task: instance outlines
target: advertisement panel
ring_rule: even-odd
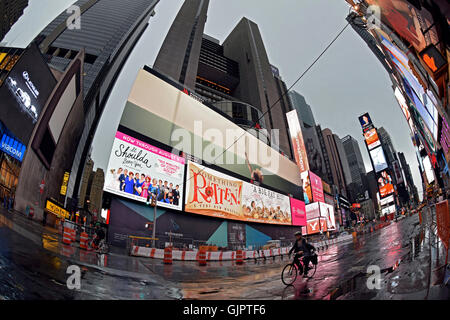
[[[391,203],[394,203],[395,200],[394,195],[391,195],[387,197],[380,200],[381,207],[382,206],[384,206]]]
[[[396,31],[398,35],[411,44],[419,52],[425,49],[429,42],[437,42],[438,38],[434,21],[431,13],[422,6],[410,4],[414,1],[398,0],[366,0],[367,4],[377,6],[380,13],[382,22],[388,26],[391,29]],[[427,30],[425,38],[423,30]]]
[[[313,234],[319,233],[320,231],[320,225],[319,218],[314,219],[310,220],[307,223],[307,233],[308,235]]]
[[[292,221],[289,197],[272,191],[262,187],[251,184],[224,174],[217,171],[189,161],[188,166],[188,176],[186,184],[187,195],[185,203],[185,211],[187,212],[220,218],[262,223],[290,225]]]
[[[397,184],[400,184],[404,182],[402,172],[402,168],[401,170],[400,163],[396,160],[392,162],[393,172],[394,170],[394,176]]]
[[[375,172],[379,172],[388,168],[388,165],[382,148],[381,146],[374,149],[369,152],[374,166]]]
[[[380,193],[380,197],[383,198],[393,193],[394,193],[394,187],[392,178],[389,173],[385,170],[376,175],[378,176],[377,177],[378,185]]]
[[[324,203],[320,203],[320,214],[322,219],[323,217],[326,222],[327,230],[331,231],[336,229],[336,224],[335,220],[334,207],[331,205]]]
[[[69,181],[70,176],[70,172],[65,172],[63,178],[63,179],[60,190],[60,194],[64,196],[67,194],[68,181]]]
[[[3,134],[1,141],[0,150],[11,156],[16,159],[20,162],[22,162],[26,150],[26,146],[6,134]]]
[[[291,203],[291,204],[292,225],[297,226],[306,226],[307,219],[306,218],[306,212],[305,203],[302,201],[293,198],[290,199]]]
[[[366,132],[368,130],[373,128],[373,124],[369,114],[367,113],[365,113],[365,114],[359,117],[359,119],[361,126],[363,130],[363,132]]]
[[[296,109],[286,113],[287,119],[294,152],[296,162],[299,167],[301,173],[309,170],[309,164],[303,137],[301,127]]]
[[[0,89],[0,118],[15,137],[27,146],[33,130],[50,95],[56,84],[56,80],[42,56],[37,45],[33,43],[23,53],[8,75]]]
[[[108,192],[134,200],[142,202],[146,202],[149,195],[156,194],[159,206],[178,210],[182,210],[182,204],[184,172],[185,159],[144,142],[121,132],[117,130],[109,161],[105,182],[104,191]]]
[[[312,197],[314,202],[325,202],[324,197],[323,187],[321,178],[312,172],[310,171],[309,173],[311,186],[312,192]]]
[[[309,170],[321,176],[326,176],[326,167],[324,158],[322,152],[322,150],[317,132],[316,127],[310,127],[308,128],[302,128],[302,131],[305,145],[308,158]]]
[[[309,204],[313,202],[313,200],[312,189],[309,174],[309,172],[307,171],[301,173],[302,187],[303,191],[303,195],[305,203],[305,204]]]
[[[426,177],[429,184],[433,183],[435,179],[434,176],[434,172],[429,156],[425,156],[427,157],[423,158],[423,164]]]
[[[306,214],[307,221],[320,217],[320,210],[319,203],[315,202],[315,203],[308,204],[305,206]]]
[[[304,199],[306,204],[314,202],[324,202],[324,195],[322,181],[320,177],[310,171],[306,171],[301,173],[301,177],[303,185]]]
[[[374,128],[369,130],[364,133],[364,137],[369,150],[371,150],[381,145],[377,132],[378,131]]]
[[[382,215],[387,214],[387,215],[393,213],[397,212],[396,211],[396,206],[394,205],[389,206],[384,208],[382,208]]]

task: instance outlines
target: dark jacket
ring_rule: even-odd
[[[292,248],[290,249],[289,254],[289,255],[293,252],[298,253],[296,252],[303,251],[304,256],[305,255],[310,255],[312,250],[315,250],[315,247],[308,243],[307,243],[305,239],[302,239],[301,242],[298,240],[296,240]]]

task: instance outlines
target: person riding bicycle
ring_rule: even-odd
[[[307,274],[309,270],[309,265],[314,255],[315,247],[308,243],[307,243],[306,239],[302,237],[302,233],[299,231],[295,233],[296,240],[293,246],[289,252],[289,256],[293,251],[295,254],[294,259],[294,263],[300,268],[300,257],[304,256],[303,257],[303,260],[305,268],[304,272],[304,276],[307,276]]]
[[[104,231],[102,227],[101,228],[100,223],[96,223],[95,228],[95,236],[93,240],[94,247],[97,249],[98,249],[100,243],[105,237],[106,236]]]

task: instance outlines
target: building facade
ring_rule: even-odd
[[[80,8],[82,28],[78,29],[74,26],[68,29],[67,20],[71,15],[64,12],[54,19],[40,34],[36,40],[39,44],[41,50],[47,57],[49,64],[60,70],[65,70],[73,58],[83,49],[85,50],[84,75],[84,111],[85,115],[83,132],[79,142],[71,170],[71,176],[68,187],[68,196],[77,198],[82,176],[82,171],[101,116],[110,93],[121,70],[135,45],[147,28],[149,19],[154,13],[154,9],[159,0],[137,0],[130,2],[126,2],[119,0],[79,0],[73,4]]]
[[[204,34],[209,0],[186,0],[177,15],[166,37],[154,63],[155,70],[193,91],[207,101],[216,105],[219,109],[230,106],[221,102],[240,102],[257,109],[252,113],[260,115],[266,128],[269,132],[271,146],[279,149],[283,155],[292,158],[291,146],[287,126],[286,112],[291,111],[290,102],[283,94],[287,91],[286,86],[281,78],[277,69],[271,65],[257,24],[246,18],[242,18],[223,42]],[[236,118],[243,119],[239,114],[242,108],[235,104],[238,110]],[[272,130],[277,130],[278,135],[273,134]],[[258,122],[257,128],[262,127]]]
[[[11,28],[17,21],[22,15],[24,10],[28,5],[28,0],[0,0],[0,42]]]

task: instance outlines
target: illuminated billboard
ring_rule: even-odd
[[[38,47],[33,43],[26,49],[17,61],[0,87],[0,118],[5,125],[20,142],[27,145],[36,124],[51,93],[56,85],[56,81],[40,52]]]
[[[393,181],[391,175],[386,171],[388,170],[383,171],[377,175],[377,180],[380,193],[380,197],[383,198],[394,193],[394,188]]]
[[[374,166],[375,172],[379,172],[388,168],[388,165],[382,148],[381,146],[374,149],[369,152]]]
[[[199,101],[189,92],[185,92],[182,86],[154,70],[146,66],[138,74],[125,106],[119,125],[131,129],[135,132],[169,147],[179,150],[192,160],[201,159],[216,166],[218,170],[251,180],[257,180],[261,186],[265,186],[302,200],[303,196],[299,186],[301,182],[298,165],[267,144],[263,138],[258,139],[259,129],[252,132],[243,129],[224,113],[220,113],[210,104]]]
[[[323,187],[321,178],[312,172],[311,171],[301,172],[301,177],[302,181],[304,196],[305,203],[308,204],[314,202],[325,202],[324,197]]]
[[[306,226],[307,219],[306,216],[306,212],[305,203],[302,201],[293,198],[290,199],[291,203],[291,204],[292,225],[297,226]]]
[[[334,211],[334,206],[324,203],[319,203],[320,208],[320,212],[321,218],[324,218],[325,222],[326,220],[327,230],[335,230],[336,228],[335,216]]]
[[[365,113],[365,114],[359,117],[359,119],[361,126],[363,130],[363,132],[366,132],[368,130],[373,128],[373,124],[369,114],[367,113]]]
[[[307,221],[320,217],[320,210],[319,203],[315,202],[315,203],[308,204],[305,206],[306,214]]]
[[[378,131],[374,128],[369,130],[364,133],[365,140],[369,150],[371,150],[381,145],[377,132]]]
[[[429,184],[433,183],[435,179],[434,176],[434,172],[429,156],[425,156],[427,157],[423,158],[423,165],[427,180]]]
[[[171,153],[158,148],[146,142],[137,139],[127,134],[117,131],[116,133],[105,179],[104,191],[108,192],[134,200],[142,202],[147,202],[149,195],[153,194],[157,196],[158,206],[179,210],[182,209],[183,184],[184,176],[185,159]]]
[[[301,127],[296,109],[286,113],[287,120],[293,148],[296,162],[299,167],[301,173],[309,170],[308,158],[307,155],[303,137]]]
[[[186,190],[185,211],[192,213],[219,218],[271,224],[291,225],[291,205],[289,197],[256,185],[248,183],[199,164],[189,161],[186,182]]]
[[[7,135],[8,134],[3,134],[1,141],[0,150],[11,156],[21,162],[22,162],[26,150],[26,146],[21,143],[13,138]]]

